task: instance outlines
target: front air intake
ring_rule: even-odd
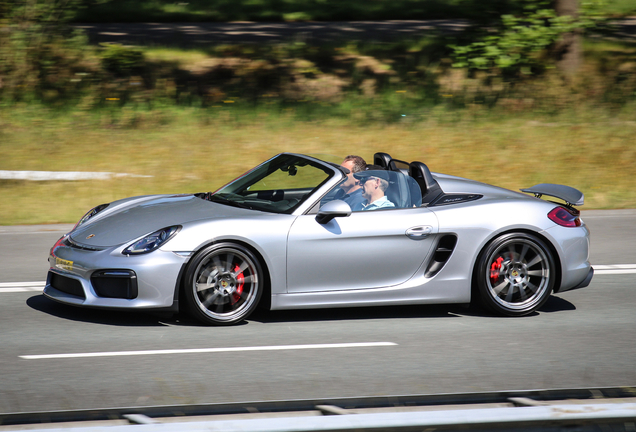
[[[450,235],[443,235],[437,244],[433,258],[429,263],[425,275],[426,278],[430,278],[436,275],[444,266],[450,257],[457,243],[457,236],[448,234]]]
[[[137,278],[135,272],[131,270],[118,270],[101,270],[94,273],[91,277],[91,283],[97,296],[107,298],[135,299],[138,295]]]
[[[75,279],[64,276],[58,274],[53,272],[49,272],[48,279],[48,284],[55,289],[64,293],[84,299],[85,299],[85,294],[80,281]]]

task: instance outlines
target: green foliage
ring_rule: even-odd
[[[506,76],[528,75],[539,72],[551,67],[552,63],[547,52],[559,39],[564,34],[594,27],[602,18],[598,12],[603,0],[584,1],[581,7],[580,17],[558,16],[547,0],[525,0],[524,13],[520,15],[502,15],[498,27],[488,28],[478,36],[476,41],[467,45],[453,45],[454,67],[488,71]]]
[[[104,48],[101,54],[102,63],[105,70],[118,77],[127,77],[135,75],[140,75],[144,72],[145,66],[145,61],[143,52],[139,48],[125,46],[117,44],[107,44]]]
[[[13,1],[5,0],[0,6],[3,18],[0,22],[0,99],[21,100],[30,98],[45,99],[49,98],[62,99],[85,83],[84,77],[91,68],[85,53],[87,49],[87,40],[78,31],[73,31],[68,25],[81,5],[81,0],[23,0]]]
[[[564,86],[555,73],[550,73],[549,49],[561,33],[588,27],[598,19],[588,11],[577,20],[557,17],[544,1],[524,0],[518,14],[506,13],[499,23],[470,44],[454,46],[454,69],[447,37],[426,37],[379,43],[352,40],[341,43],[311,44],[299,41],[289,43],[206,46],[195,51],[165,50],[160,56],[158,47],[136,47],[108,44],[99,47],[91,46],[82,34],[70,32],[66,24],[80,6],[79,0],[37,0],[10,2],[0,0],[0,7],[5,14],[0,29],[0,102],[9,104],[21,101],[43,102],[48,106],[79,106],[85,110],[104,109],[115,119],[126,118],[125,124],[136,125],[138,116],[120,114],[128,110],[154,109],[159,106],[189,106],[231,113],[263,110],[290,113],[305,119],[318,119],[331,116],[351,118],[364,123],[401,122],[426,117],[430,111],[440,109],[472,109],[476,106],[517,110],[558,110],[581,101],[611,105],[617,109],[636,100],[635,56],[629,50],[620,56],[608,52],[609,60],[595,60],[586,52],[587,81],[577,86]],[[483,18],[493,13],[490,7],[507,1],[493,0],[481,3]],[[525,74],[534,74],[533,79],[511,79]],[[547,72],[540,78],[535,72]],[[589,9],[588,1],[581,5]]]

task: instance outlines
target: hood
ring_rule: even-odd
[[[110,247],[120,245],[163,228],[174,225],[180,225],[197,220],[239,217],[254,214],[253,210],[243,209],[211,202],[192,195],[163,195],[140,201],[136,201],[131,205],[115,205],[114,209],[108,208],[96,216],[70,233],[71,239],[77,244],[95,247]]]

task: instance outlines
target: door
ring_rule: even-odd
[[[287,269],[287,292],[293,293],[376,288],[393,286],[407,281],[429,257],[438,226],[437,217],[427,208],[408,208],[355,212],[346,217],[337,217],[323,225],[317,222],[314,215],[299,216],[291,227],[288,238]]]

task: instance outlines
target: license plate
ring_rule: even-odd
[[[73,261],[66,260],[56,257],[56,267],[57,267],[64,270],[71,271],[72,271],[73,267]]]

